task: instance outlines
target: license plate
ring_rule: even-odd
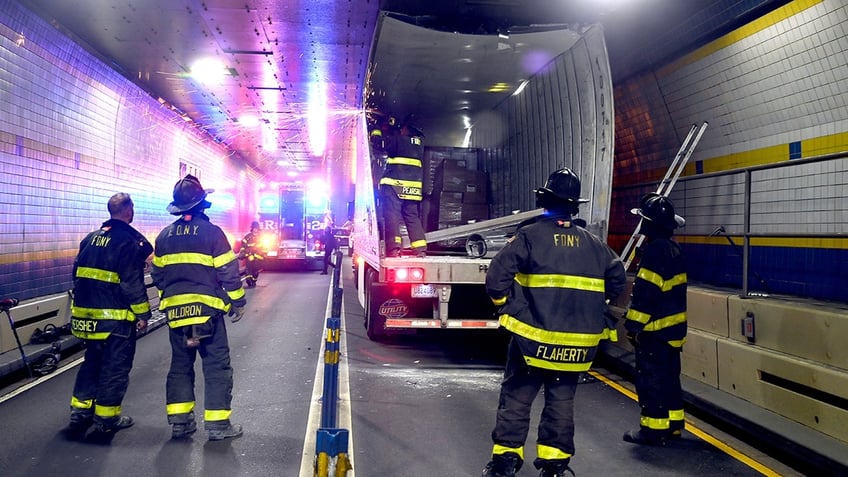
[[[437,297],[436,289],[433,285],[427,284],[417,284],[412,286],[411,294],[412,298],[430,298]]]

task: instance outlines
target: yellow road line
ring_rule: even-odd
[[[702,440],[707,442],[728,455],[745,464],[767,477],[780,477],[781,474],[771,469],[765,465],[738,451],[734,448],[695,426],[690,420],[686,419],[686,430]],[[637,394],[594,370],[590,370],[589,374],[631,399],[638,402],[638,398]]]

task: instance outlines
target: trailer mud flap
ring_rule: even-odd
[[[386,329],[425,328],[440,327],[439,320],[433,320],[433,310],[435,298],[411,298],[411,284],[395,284],[373,283],[371,289],[371,306],[369,320],[376,326],[381,325]]]

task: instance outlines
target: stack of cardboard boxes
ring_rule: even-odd
[[[424,224],[426,231],[439,230],[489,218],[488,193],[488,175],[484,172],[477,170],[477,150],[462,148],[433,148],[425,151],[425,169],[424,190],[426,199],[422,205]],[[447,247],[464,247],[464,240],[451,240],[438,244]]]

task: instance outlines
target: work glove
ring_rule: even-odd
[[[228,315],[232,323],[235,323],[242,319],[244,315],[244,307],[232,306],[230,310]]]

